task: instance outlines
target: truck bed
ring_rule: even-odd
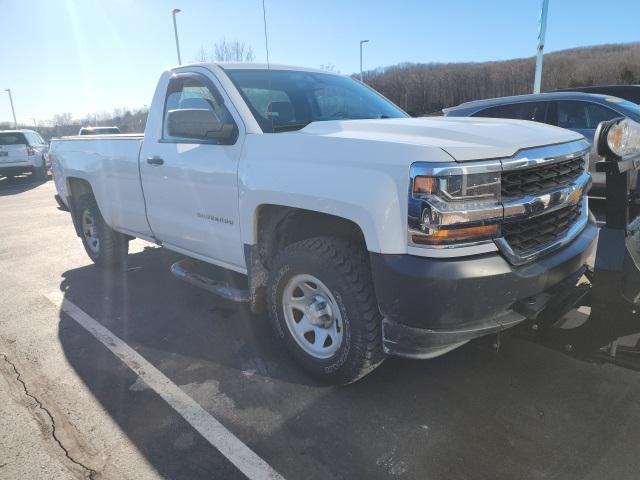
[[[145,215],[144,199],[140,182],[138,160],[144,134],[110,134],[108,135],[91,135],[62,137],[52,140],[50,153],[52,157],[53,171],[57,189],[61,197],[67,197],[69,179],[77,179],[86,181],[92,185],[93,193],[104,217],[108,224],[124,233],[135,231],[144,234],[151,234]]]

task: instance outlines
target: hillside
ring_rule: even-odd
[[[531,93],[534,79],[535,57],[508,60],[474,63],[421,64],[405,63],[365,72],[364,78],[366,82],[413,115],[420,115],[438,112],[443,108],[471,100],[521,94]],[[543,68],[542,91],[567,87],[606,84],[623,84],[640,83],[640,43],[604,45],[571,49],[545,54]]]

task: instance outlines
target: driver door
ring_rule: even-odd
[[[227,107],[231,103],[222,96],[220,88],[215,79],[201,73],[179,73],[171,78],[167,89],[161,139],[144,143],[140,155],[140,171],[147,208],[148,221],[155,237],[167,247],[233,270],[242,271],[246,268],[239,227],[237,170],[243,136],[240,131],[239,117]],[[232,126],[233,135],[227,140],[213,140],[205,135],[201,138],[173,136],[168,129],[167,118],[169,112],[181,109],[207,110],[215,116],[216,121]]]

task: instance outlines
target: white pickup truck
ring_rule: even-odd
[[[75,227],[90,258],[100,266],[120,266],[125,260],[129,240],[135,237],[153,242],[189,257],[172,268],[176,275],[233,300],[250,302],[254,312],[267,308],[276,334],[305,369],[334,383],[351,383],[379,365],[387,354],[431,359],[480,336],[501,331],[526,320],[581,275],[596,238],[596,227],[585,197],[591,181],[585,167],[589,145],[578,133],[534,122],[483,118],[412,118],[370,88],[348,77],[311,69],[250,64],[196,64],[172,68],[161,75],[151,107],[144,135],[107,135],[55,139],[51,145],[54,176],[59,194],[70,209]],[[245,288],[217,283],[201,269],[207,263],[246,275]]]

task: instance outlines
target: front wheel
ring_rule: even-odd
[[[128,241],[124,235],[111,229],[106,223],[103,218],[93,195],[89,194],[85,194],[79,198],[75,209],[77,217],[76,220],[80,228],[82,241],[86,252],[95,264],[101,267],[109,268],[123,266],[126,262],[126,258],[128,251]]]
[[[378,309],[365,250],[345,240],[328,237],[319,237],[300,241],[288,246],[278,254],[270,271],[268,290],[269,313],[276,333],[300,365],[312,374],[332,383],[347,384],[357,380],[377,367],[384,359],[381,341],[381,316]]]

